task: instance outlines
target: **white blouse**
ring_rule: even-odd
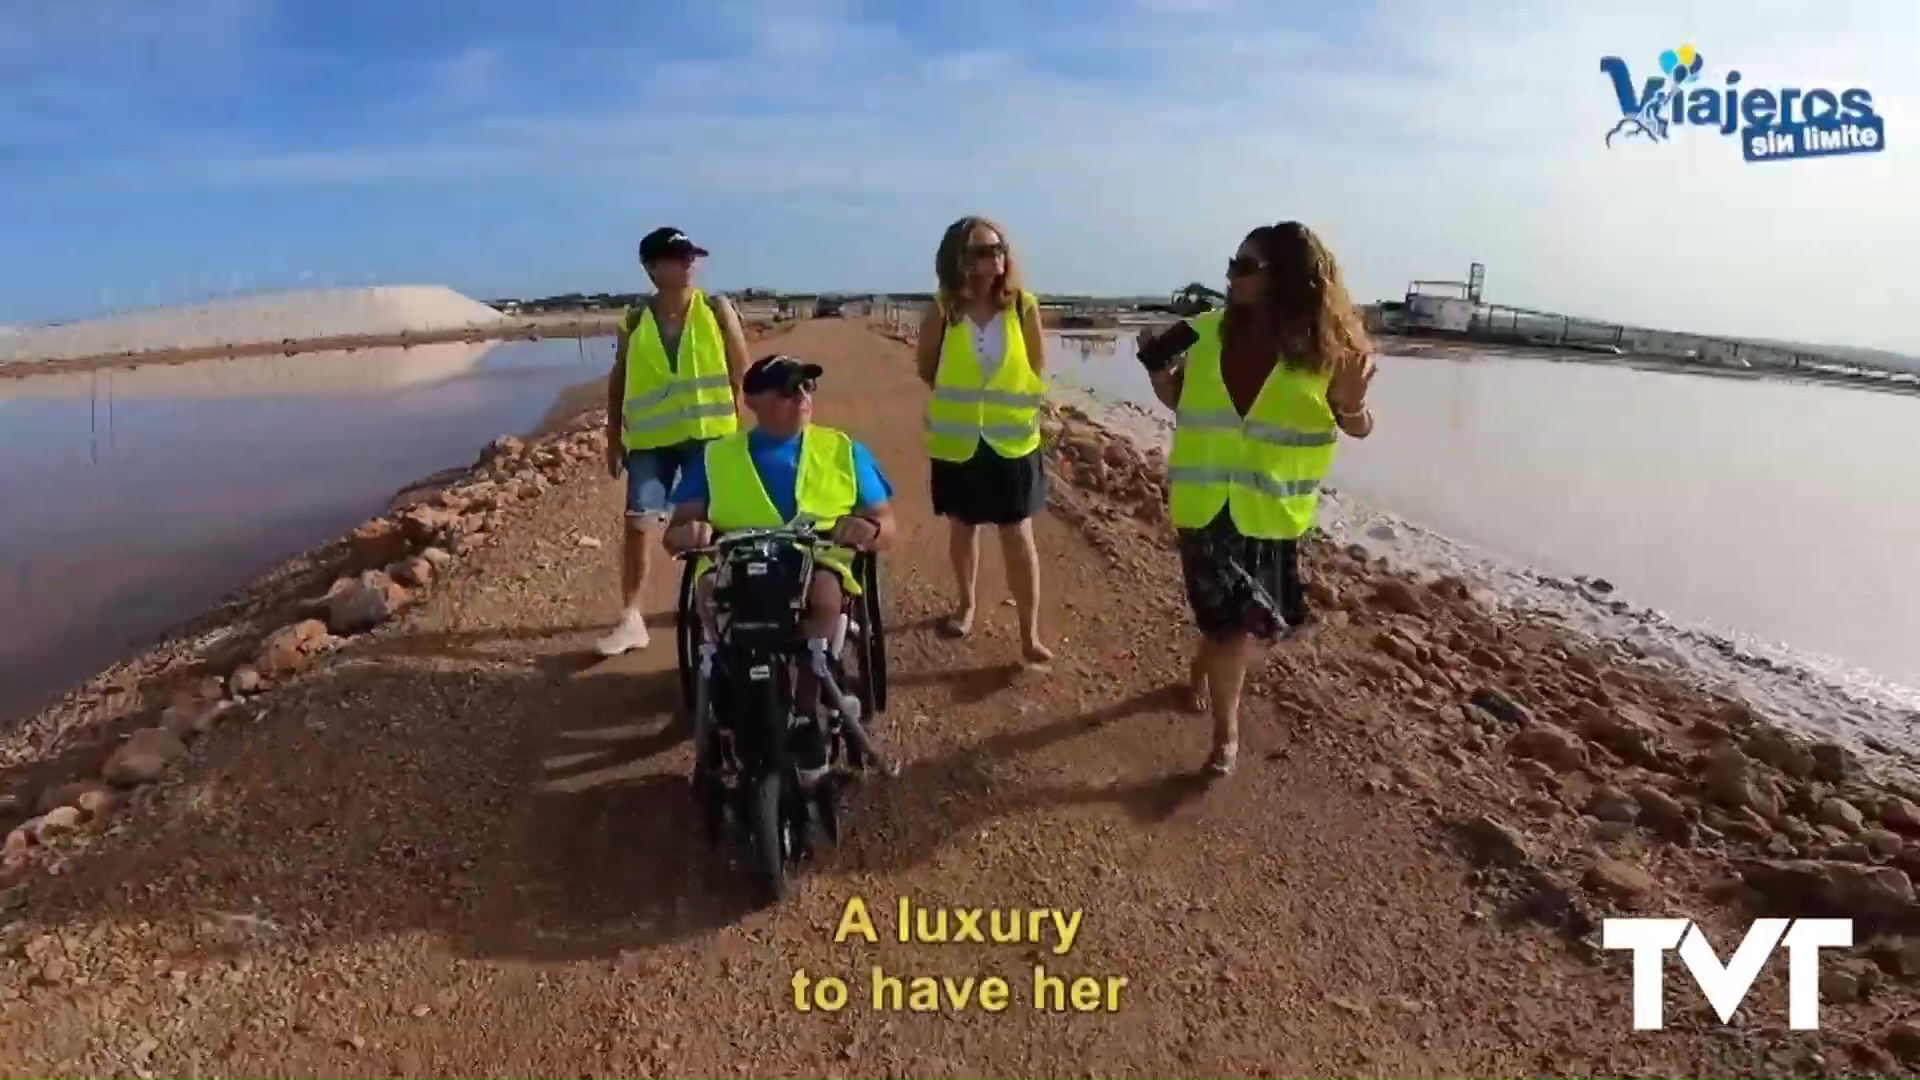
[[[983,326],[968,316],[962,316],[972,335],[972,341],[984,381],[991,381],[1004,363],[1007,347],[1006,312],[999,312]]]

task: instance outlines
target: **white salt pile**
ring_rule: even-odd
[[[111,400],[117,404],[131,401],[272,398],[362,397],[447,381],[468,374],[498,342],[445,342],[410,347],[372,347],[350,352],[313,352],[290,357],[274,354],[249,357],[243,363],[220,359],[142,366],[104,372],[78,371],[37,374],[30,378],[0,379],[0,409],[17,400]]]
[[[0,336],[0,360],[54,360],[116,354],[354,336],[392,335],[483,326],[505,321],[505,315],[450,289],[438,286],[389,286],[295,291],[140,312],[55,326],[19,328],[19,332]]]

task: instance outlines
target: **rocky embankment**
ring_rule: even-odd
[[[84,846],[85,831],[107,827],[117,808],[188,755],[189,745],[218,726],[256,719],[267,710],[272,689],[325,662],[347,639],[377,631],[422,598],[466,553],[489,544],[506,518],[583,469],[601,469],[606,439],[599,416],[586,416],[567,428],[529,442],[503,435],[484,449],[476,465],[431,487],[410,489],[394,512],[367,522],[329,548],[293,560],[154,650],[98,676],[6,739],[5,793],[0,795],[0,822],[8,827],[0,873],[16,880],[36,865],[57,870],[61,860]]]
[[[1741,702],[1704,696],[1627,653],[1573,645],[1553,628],[1497,611],[1469,580],[1399,575],[1358,547],[1339,549],[1316,536],[1306,550],[1317,622],[1251,677],[1255,690],[1330,717],[1353,711],[1356,695],[1371,699],[1365,722],[1376,740],[1365,783],[1427,802],[1437,825],[1475,863],[1488,917],[1548,923],[1596,961],[1600,918],[1622,914],[1689,916],[1713,928],[1723,957],[1756,916],[1853,918],[1856,947],[1822,973],[1825,1035],[1844,1049],[1858,1068],[1897,1071],[1920,1063],[1920,791],[1868,775],[1849,749],[1787,733]],[[1116,560],[1141,559],[1141,537],[1170,546],[1163,459],[1157,450],[1144,453],[1071,407],[1055,410],[1047,423],[1057,480],[1053,509],[1079,524],[1098,548]],[[1349,733],[1323,728],[1317,738],[1345,739]]]

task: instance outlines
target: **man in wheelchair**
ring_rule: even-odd
[[[776,528],[806,516],[840,548],[871,552],[885,550],[897,527],[890,501],[892,489],[869,450],[839,430],[811,423],[813,393],[824,369],[789,356],[775,355],[756,360],[742,379],[742,397],[757,421],[755,428],[715,440],[687,464],[671,496],[675,507],[663,542],[675,554],[708,546],[716,535],[743,529]],[[849,596],[860,592],[849,550],[820,552],[807,592],[801,630],[809,652],[825,651]],[[696,604],[708,644],[716,640],[713,575],[710,571],[697,582]],[[798,704],[807,713],[817,707],[819,687],[803,667]]]

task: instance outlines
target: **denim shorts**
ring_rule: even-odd
[[[671,510],[670,495],[690,454],[701,452],[704,443],[692,442],[656,448],[628,451],[626,459],[626,511],[630,520],[664,519]]]

